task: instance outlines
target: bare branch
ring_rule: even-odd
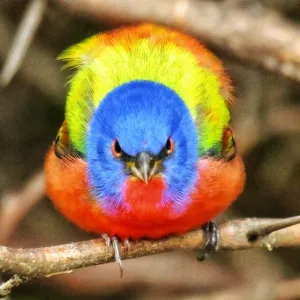
[[[32,40],[38,27],[42,20],[42,18],[46,9],[46,0],[32,0],[29,4],[26,10],[23,18],[19,26],[18,31],[16,35],[10,52],[5,62],[2,70],[0,74],[0,84],[3,86],[7,86],[20,67],[29,47]]]
[[[24,283],[30,279],[28,279],[24,277],[20,277],[19,275],[15,275],[7,281],[2,284],[1,283],[0,290],[0,297],[4,297],[8,295],[14,287],[16,287],[23,283]]]
[[[76,269],[89,266],[107,263],[114,260],[114,253],[112,247],[107,248],[103,239],[99,239],[87,241],[43,248],[27,249],[17,249],[0,246],[0,272],[7,272],[15,274],[27,280],[47,276],[51,276],[63,272],[67,272]],[[292,218],[282,219],[258,219],[254,218],[229,221],[220,226],[220,249],[235,250],[254,248],[266,248],[270,250],[277,247],[300,247],[300,215]],[[156,241],[145,241],[132,242],[128,250],[125,245],[120,245],[120,252],[123,260],[127,259],[171,251],[176,249],[189,250],[201,249],[205,243],[205,239],[202,230],[196,230],[180,236],[176,236]],[[0,295],[6,295],[7,287],[3,283],[0,287]]]
[[[207,43],[225,50],[240,59],[260,65],[268,70],[295,80],[300,81],[300,44],[299,39],[300,27],[290,22],[276,12],[265,8],[257,3],[250,5],[231,5],[225,2],[218,3],[211,1],[183,0],[143,0],[122,0],[54,0],[69,10],[102,22],[140,22],[151,21],[174,26],[196,35]]]
[[[30,50],[27,54],[19,71],[20,77],[28,84],[32,85],[44,94],[51,96],[53,100],[58,100],[64,98],[64,83],[65,81],[59,69],[59,65],[56,60],[55,54],[50,51],[36,41],[31,45]],[[14,34],[14,31],[7,17],[0,11],[0,34],[1,38],[0,57],[1,60],[5,60],[9,49],[8,45],[12,44],[11,38]]]

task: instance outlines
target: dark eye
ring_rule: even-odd
[[[171,154],[174,150],[174,143],[172,139],[170,138],[168,138],[166,143],[165,148],[167,152],[167,154]]]
[[[115,157],[120,157],[122,154],[122,150],[118,141],[116,140],[114,140],[112,144],[112,152]]]

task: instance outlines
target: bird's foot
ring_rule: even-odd
[[[109,235],[107,234],[103,234],[101,235],[102,237],[105,241],[107,247],[110,247],[111,243],[111,239]]]
[[[123,275],[123,266],[119,250],[118,239],[117,237],[112,237],[112,244],[114,251],[114,255],[116,263],[119,265],[120,273],[120,277],[124,276]]]
[[[102,234],[102,236],[106,243],[106,246],[110,248],[111,244],[114,250],[114,254],[115,262],[119,265],[120,273],[120,277],[124,276],[123,275],[123,267],[122,260],[120,255],[119,246],[118,242],[119,242],[117,237],[112,237],[112,238],[107,234]],[[124,240],[123,244],[124,244],[127,250],[129,249],[130,245],[129,240]]]
[[[200,254],[197,258],[199,261],[203,261],[211,254],[218,251],[219,247],[220,239],[220,235],[219,230],[215,222],[213,221],[209,221],[209,222],[202,226],[206,240],[204,249],[202,250]]]

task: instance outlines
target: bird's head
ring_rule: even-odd
[[[117,207],[126,205],[125,196],[134,181],[136,200],[144,202],[146,210],[151,205],[145,198],[146,191],[153,191],[154,182],[163,182],[162,205],[171,201],[174,207],[184,207],[188,202],[198,177],[202,180],[197,168],[197,157],[205,156],[209,153],[219,156],[222,151],[222,139],[230,119],[228,107],[230,100],[231,85],[219,61],[196,40],[181,33],[155,25],[141,25],[137,27],[124,28],[110,33],[97,35],[66,50],[59,58],[67,60],[67,66],[78,69],[72,78],[66,105],[66,120],[72,146],[87,160],[89,187],[96,201],[101,202],[102,209],[108,211]]]
[[[89,125],[87,141],[87,157],[89,172],[89,178],[94,192],[101,198],[117,199],[117,202],[121,202],[125,183],[129,180],[139,180],[140,184],[147,185],[156,177],[160,177],[165,183],[168,190],[182,194],[193,185],[197,175],[197,134],[195,124],[189,111],[181,98],[173,91],[162,84],[149,81],[132,81],[116,88],[107,94],[96,110]]]

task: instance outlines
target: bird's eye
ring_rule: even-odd
[[[112,144],[112,152],[115,157],[120,157],[122,154],[122,148],[120,146],[119,142],[116,140],[114,140]]]
[[[170,138],[168,138],[166,143],[165,148],[167,152],[167,154],[171,154],[174,150],[174,143],[172,139]]]

